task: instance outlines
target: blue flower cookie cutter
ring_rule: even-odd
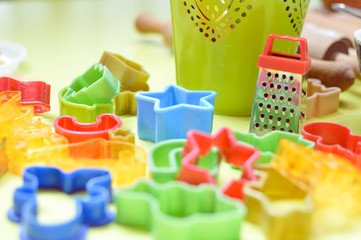
[[[24,170],[23,178],[24,184],[15,190],[13,197],[14,206],[10,208],[7,215],[10,220],[14,222],[21,222],[21,228],[20,239],[25,240],[77,240],[84,239],[89,226],[101,226],[110,223],[114,218],[114,214],[107,207],[108,203],[112,200],[111,191],[111,176],[108,171],[100,169],[80,169],[70,173],[64,173],[59,169],[51,167],[30,167]],[[86,190],[89,196],[81,196],[75,197],[76,205],[76,212],[74,218],[67,222],[61,224],[55,225],[40,224],[36,217],[37,206],[36,201],[36,195],[38,188],[55,188],[69,194],[81,190]]]
[[[159,142],[164,140],[173,139],[186,138],[186,134],[189,130],[193,129],[208,133],[212,131],[214,108],[214,103],[217,93],[213,91],[190,91],[176,85],[167,85],[163,91],[159,92],[140,92],[136,94],[137,102],[137,121],[138,135],[140,139],[155,142]]]

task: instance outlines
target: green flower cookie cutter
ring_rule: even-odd
[[[113,104],[111,101],[103,104],[95,104],[91,106],[80,104],[70,102],[64,99],[63,95],[64,96],[67,90],[67,86],[59,91],[58,95],[60,107],[60,115],[67,115],[76,117],[78,122],[87,123],[95,122],[98,115],[106,113],[113,113]]]
[[[258,136],[253,133],[245,133],[237,131],[233,131],[234,134],[238,142],[246,145],[250,145],[257,148],[260,152],[260,156],[256,162],[255,165],[262,164],[269,164],[274,155],[279,142],[282,139],[286,139],[304,146],[308,148],[313,149],[315,145],[314,142],[305,139],[299,134],[290,133],[286,132],[278,131],[273,131],[266,134],[262,136]]]
[[[165,239],[181,240],[216,239],[239,239],[241,226],[246,214],[246,209],[244,205],[241,201],[235,200],[223,195],[218,189],[210,185],[193,186],[180,182],[171,182],[164,184],[158,184],[154,181],[140,180],[133,187],[116,191],[114,195],[115,203],[117,210],[115,221],[120,224],[143,228],[150,230],[154,239],[160,240]]]
[[[186,143],[186,139],[173,139],[161,142],[154,145],[149,152],[149,167],[152,177],[152,179],[159,183],[165,183],[171,181],[176,180],[177,177],[181,168],[181,164],[182,158],[181,154],[183,150],[184,144]],[[211,175],[215,177],[218,173],[219,167],[218,163],[219,161],[219,153],[217,149],[213,148],[206,156],[200,157],[198,162],[198,166],[202,167],[210,171]]]
[[[69,102],[87,105],[90,106],[101,103],[106,103],[112,100],[119,94],[120,90],[120,83],[106,67],[97,63],[93,65],[82,75],[73,80],[73,82],[68,86],[67,91],[64,95],[63,98]]]

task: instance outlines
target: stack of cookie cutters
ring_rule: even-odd
[[[111,141],[101,138],[97,138],[80,142],[67,144],[61,144],[35,149],[30,152],[28,152],[24,159],[18,159],[16,162],[17,166],[16,171],[17,174],[21,174],[23,169],[29,166],[35,165],[39,166],[55,166],[67,171],[85,167],[94,167],[108,169],[112,174],[113,187],[116,187],[133,182],[137,178],[146,176],[147,156],[147,152],[139,146],[130,143],[117,141]]]
[[[102,114],[96,117],[96,122],[90,123],[81,123],[77,122],[76,118],[72,116],[59,116],[54,122],[54,126],[55,132],[64,136],[68,139],[69,143],[81,142],[82,141],[94,138],[100,138],[109,139],[109,131],[117,129],[121,127],[122,122],[119,117],[113,114]]]
[[[82,169],[69,173],[65,173],[56,168],[48,167],[31,167],[24,170],[23,185],[15,190],[13,197],[13,206],[8,212],[8,217],[11,221],[21,223],[21,228],[20,239],[39,240],[52,239],[56,240],[60,239],[64,240],[85,239],[86,233],[89,226],[103,226],[113,221],[114,215],[106,206],[112,201],[111,182],[111,177],[109,171],[98,169]],[[36,195],[39,188],[55,188],[69,194],[82,190],[86,190],[89,196],[79,196],[75,198],[76,204],[76,210],[74,218],[66,222],[57,225],[41,224],[37,219],[37,208]]]
[[[61,89],[58,95],[60,104],[60,115],[66,115],[75,116],[79,122],[94,122],[99,114],[106,113],[113,113],[113,104],[111,100],[115,98],[119,94],[120,88],[120,83],[105,66],[98,64],[94,64],[82,75],[73,80],[73,81],[68,87]]]
[[[327,87],[321,84],[321,81],[317,79],[308,79],[307,95],[306,114],[306,118],[307,120],[315,116],[320,116],[335,112],[338,110],[339,102],[339,97],[341,89],[337,87]]]
[[[21,101],[22,105],[34,105],[34,113],[42,113],[50,111],[50,102],[51,86],[41,81],[19,81],[13,78],[9,77],[0,77],[0,92],[5,90],[14,91],[21,91]]]
[[[114,193],[114,199],[117,210],[116,222],[120,224],[143,228],[151,231],[153,238],[158,240],[169,239],[171,235],[176,239],[181,240],[204,239],[239,239],[241,225],[246,214],[246,209],[241,201],[234,200],[225,196],[214,186],[204,185],[197,187],[174,181],[164,184],[160,184],[147,180],[138,180],[135,186],[125,189],[120,189]]]
[[[167,85],[163,91],[159,92],[141,92],[136,94],[137,102],[137,123],[138,135],[140,139],[154,142],[158,142],[170,139],[174,139],[185,138],[188,131],[193,129],[209,133],[211,132],[213,123],[214,103],[216,92],[210,91],[190,91],[175,85]]]
[[[258,177],[258,181],[252,181],[245,183],[243,190],[244,192],[244,201],[248,210],[246,219],[255,225],[259,226],[269,240],[279,240],[308,239],[310,236],[312,215],[314,210],[312,200],[306,191],[303,190],[275,170],[266,165],[260,165],[255,168],[255,173]],[[280,207],[282,204],[287,203],[288,207],[287,209]]]
[[[302,134],[304,138],[309,140],[315,142],[315,149],[318,150],[329,153],[333,153],[343,157],[349,160],[352,164],[361,169],[361,136],[352,134],[350,129],[342,125],[336,123],[320,122],[313,122],[315,123],[310,123],[304,126],[302,130]]]
[[[361,185],[356,183],[361,182],[361,173],[359,169],[354,166],[346,159],[334,154],[315,151],[284,139],[280,141],[278,150],[270,165],[302,189],[310,194],[315,205],[316,209],[329,209],[351,217],[356,216],[360,216],[361,212],[361,207],[359,203],[361,196]]]
[[[130,60],[118,54],[112,53],[108,51],[104,51],[99,63],[107,67],[112,74],[121,82],[121,87],[120,92],[114,100],[115,106],[115,110],[114,110],[117,115],[130,114],[135,115],[137,112],[137,101],[135,97],[135,93],[149,90],[149,86],[147,82],[150,75],[144,70],[142,66],[137,63]]]

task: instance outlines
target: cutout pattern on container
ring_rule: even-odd
[[[257,0],[185,0],[183,3],[185,10],[190,17],[190,20],[194,22],[195,26],[204,37],[209,38],[212,42],[216,42],[219,39],[221,39],[239,26],[246,19],[247,15],[251,13],[253,9],[257,7]],[[306,12],[302,10],[307,8],[310,0],[277,0],[284,3],[285,7],[285,11],[282,13],[287,20],[285,21],[289,21],[297,36],[299,36],[302,28]],[[258,0],[259,3],[263,1]]]

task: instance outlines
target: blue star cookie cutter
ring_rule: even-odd
[[[110,223],[114,218],[114,214],[107,207],[108,203],[112,200],[111,191],[111,175],[107,170],[87,168],[89,169],[80,169],[70,173],[64,173],[59,169],[51,167],[29,167],[24,170],[23,178],[24,184],[14,191],[13,200],[14,205],[9,210],[7,215],[10,220],[14,222],[21,222],[21,228],[20,239],[25,240],[79,240],[84,239],[89,226],[101,226]],[[67,222],[56,225],[40,224],[36,216],[37,209],[36,196],[38,188],[53,188],[58,189],[68,194],[85,189],[89,196],[79,196],[75,197],[76,205],[76,212],[74,218]]]
[[[213,91],[190,91],[176,85],[167,85],[163,91],[159,92],[140,92],[136,94],[137,102],[137,119],[138,135],[140,139],[154,142],[158,142],[170,139],[186,138],[186,134],[189,130],[194,129],[211,134],[213,122],[214,104],[217,93]]]

